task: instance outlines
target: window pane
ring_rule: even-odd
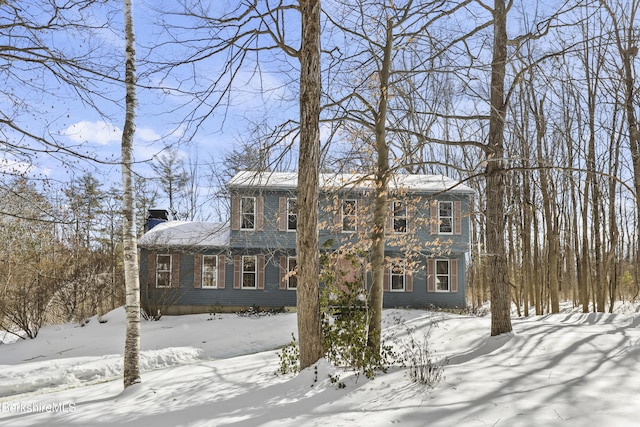
[[[158,255],[157,258],[157,270],[160,271],[166,271],[170,270],[171,260],[171,255]]]
[[[448,275],[449,271],[449,262],[445,260],[441,261],[437,260],[436,263],[436,270],[437,274],[444,274]]]
[[[391,289],[394,290],[403,290],[404,288],[404,275],[392,275],[391,282]]]
[[[436,284],[437,290],[444,291],[448,291],[449,289],[449,281],[448,276],[436,276]]]
[[[396,218],[394,218],[393,224],[394,230],[395,232],[402,233],[406,232],[406,223],[407,223],[406,219]]]
[[[440,221],[440,225],[439,229],[441,233],[451,233],[452,231],[452,223],[450,218],[441,218]]]
[[[248,272],[254,272],[256,271],[256,267],[255,258],[253,257],[243,257],[243,271]]]
[[[164,271],[158,271],[157,274],[157,279],[156,286],[159,287],[170,287],[171,283],[170,282],[170,272]]]
[[[439,205],[439,215],[442,217],[448,217],[452,216],[452,202],[440,202]]]
[[[256,286],[255,279],[256,281],[255,274],[256,273],[244,273],[243,276],[243,280],[242,287],[245,288],[255,288]]]

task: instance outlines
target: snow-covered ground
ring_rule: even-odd
[[[296,331],[296,315],[291,313],[262,317],[240,317],[233,314],[164,317],[158,322],[142,322],[142,383],[122,391],[122,352],[124,340],[124,312],[121,308],[105,315],[103,324],[93,318],[85,327],[70,324],[43,328],[36,339],[0,345],[0,426],[104,426],[121,425],[144,426],[389,426],[640,426],[640,312],[627,306],[614,314],[588,314],[568,313],[513,320],[514,332],[505,336],[490,338],[490,318],[412,310],[389,310],[384,313],[388,333],[401,338],[408,327],[414,329],[414,336],[421,336],[432,324],[430,342],[438,358],[447,360],[442,381],[433,390],[411,382],[405,368],[394,368],[372,380],[341,374],[347,388],[339,388],[329,380],[328,374],[337,372],[325,362],[296,376],[275,375],[279,365],[277,349],[290,342],[292,333]],[[405,325],[399,325],[396,318],[403,318]]]

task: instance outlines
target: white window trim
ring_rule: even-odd
[[[201,289],[218,289],[218,268],[219,268],[218,264],[219,260],[217,255],[203,255],[201,265]],[[215,286],[205,286],[205,268],[206,264],[205,260],[208,258],[212,258],[215,259],[215,269],[213,275]]]
[[[287,198],[286,201],[286,231],[289,232],[296,232],[297,230],[298,215],[297,212],[297,198]],[[296,228],[289,228],[289,223],[290,225],[289,219],[291,215],[295,215],[296,219]],[[290,214],[290,207],[289,205],[291,201],[295,201],[296,205],[296,210],[294,214]]]
[[[441,293],[451,293],[451,264],[449,259],[436,259],[434,265],[434,291]],[[446,276],[447,278],[448,287],[446,290],[440,289],[438,287],[439,280],[438,279],[439,276]],[[447,275],[442,274],[438,274],[438,263],[447,263]]]
[[[257,214],[257,202],[256,197],[242,196],[239,201],[240,205],[240,230],[256,230]],[[253,227],[249,228],[247,227],[243,227],[244,223],[244,201],[247,199],[251,199],[253,202]]]
[[[170,288],[172,284],[172,264],[173,258],[171,254],[156,254],[156,259],[155,280],[155,284],[156,288]],[[159,273],[168,273],[169,280],[167,286],[159,286],[158,279]],[[169,266],[168,270],[161,270],[157,267],[160,265],[159,260],[160,257],[169,257]]]
[[[404,263],[400,264],[401,263],[392,263],[389,270],[389,292],[406,292],[407,283],[406,270]],[[402,289],[393,289],[393,280],[394,276],[402,276]],[[400,268],[402,270],[402,274],[394,274],[394,267]]]
[[[291,276],[288,274],[291,272],[291,268],[290,263],[292,260],[296,260],[296,267],[297,265],[297,258],[288,256],[287,259],[287,269],[286,288],[287,290],[291,290],[296,291],[297,289],[297,284],[296,287],[291,287],[290,284],[290,280]],[[297,276],[296,274],[296,278],[297,280]]]
[[[438,213],[438,234],[449,235],[454,235],[454,205],[453,201],[438,201],[438,207],[437,205]],[[451,210],[451,216],[443,216],[439,215],[441,211],[440,206],[445,203],[449,203],[451,207],[450,212]],[[450,223],[451,231],[447,232],[441,231],[442,221],[443,218],[447,218],[450,219]]]
[[[397,201],[393,201],[391,206],[392,218],[392,232],[396,234],[404,234],[408,233],[408,211],[406,202]],[[404,220],[405,224],[404,231],[400,231],[396,230],[395,223],[396,220]],[[401,203],[403,207],[403,211],[404,213],[400,215],[396,215],[396,211],[395,206],[396,203]]]
[[[342,232],[347,233],[357,233],[358,225],[357,223],[358,219],[358,199],[343,199],[341,204],[342,224],[341,223],[342,228]],[[344,211],[345,203],[354,201],[355,213],[346,215]],[[354,226],[354,230],[347,230],[344,228],[345,222],[345,217],[353,217],[354,221],[353,222]]]
[[[257,256],[249,255],[243,255],[241,259],[241,274],[240,278],[241,282],[240,285],[241,289],[247,289],[251,290],[258,289],[258,263]],[[245,274],[254,274],[254,287],[244,286],[244,278]],[[252,258],[254,263],[254,271],[245,271],[245,259],[249,259],[247,258]]]

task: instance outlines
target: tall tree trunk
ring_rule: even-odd
[[[317,229],[318,225],[319,163],[320,140],[319,127],[321,83],[320,66],[320,0],[300,0],[300,6],[302,25],[302,35],[300,55],[301,70],[300,79],[300,144],[298,166],[298,226],[296,236],[296,242],[298,277],[297,301],[298,319],[298,331],[300,351],[300,370],[305,369],[323,357],[323,352],[319,294],[319,253]]]
[[[132,179],[133,141],[135,130],[136,88],[135,43],[133,25],[133,13],[132,0],[124,0],[124,7],[126,50],[126,66],[125,73],[126,95],[126,113],[121,145],[122,155],[121,161],[123,189],[123,249],[126,295],[126,331],[124,355],[124,387],[126,388],[141,381],[139,363],[140,337],[140,293],[139,270],[135,229],[135,217]]]
[[[381,347],[382,314],[383,306],[384,259],[385,245],[385,228],[388,211],[388,189],[390,173],[389,162],[389,148],[386,139],[386,126],[388,95],[388,90],[393,44],[393,30],[392,21],[387,19],[386,40],[381,69],[379,73],[380,81],[380,95],[375,124],[375,136],[377,156],[377,168],[375,178],[375,190],[373,227],[371,235],[372,245],[372,274],[371,297],[371,317],[369,325],[367,345],[373,354],[379,354]]]
[[[485,172],[487,199],[486,206],[488,267],[490,280],[492,321],[491,322],[491,336],[510,332],[512,328],[510,314],[510,305],[511,301],[507,267],[505,240],[505,205],[504,201],[505,185],[504,146],[504,129],[506,109],[504,97],[504,86],[506,70],[507,44],[506,19],[507,13],[504,0],[495,0],[493,13],[494,25],[493,57],[491,67],[490,108],[489,137],[487,152],[487,164]]]

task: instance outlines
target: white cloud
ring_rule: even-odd
[[[97,121],[93,122],[89,121],[80,121],[80,122],[73,124],[62,131],[62,134],[66,136],[72,140],[80,143],[85,142],[95,143],[101,145],[107,145],[112,142],[119,142],[121,139],[122,133],[121,129],[103,121]]]
[[[137,128],[136,129],[135,136],[143,141],[148,142],[153,142],[158,140],[162,138],[161,137],[154,129],[145,127],[139,127]]]

